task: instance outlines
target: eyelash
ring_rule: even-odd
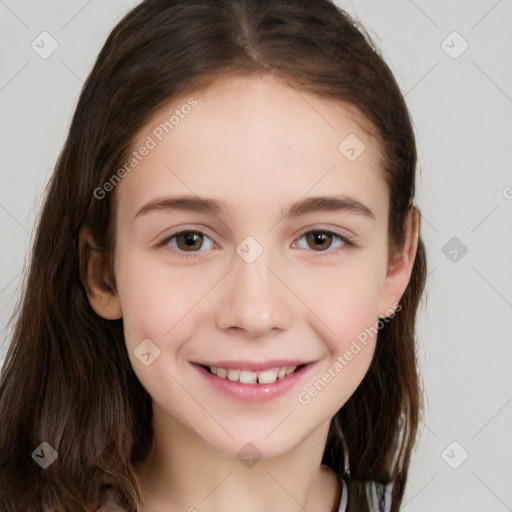
[[[297,239],[298,241],[307,234],[314,233],[328,234],[341,240],[344,244],[343,246],[333,250],[316,251],[312,250],[309,252],[317,252],[319,257],[327,258],[337,256],[344,251],[358,246],[353,240],[345,235],[329,230],[315,229],[302,232]],[[170,241],[180,235],[187,233],[199,234],[211,238],[207,234],[197,230],[187,229],[170,234],[157,245],[164,247],[166,247],[173,252],[177,253],[181,258],[194,258],[202,250],[194,251],[182,251],[178,249],[170,248],[168,245]]]

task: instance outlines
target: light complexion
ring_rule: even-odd
[[[139,471],[149,512],[196,509],[201,512],[321,511],[330,512],[336,491],[336,481],[321,465],[330,420],[354,392],[368,369],[376,346],[373,338],[307,406],[296,398],[332,366],[362,330],[375,324],[380,314],[393,310],[408,285],[418,241],[411,216],[406,220],[407,241],[401,256],[388,268],[388,188],[378,171],[382,162],[376,140],[363,129],[364,123],[344,105],[295,90],[270,77],[238,77],[193,94],[199,104],[118,184],[115,264],[116,294],[103,287],[98,263],[91,259],[90,300],[98,314],[107,318],[123,318],[128,355],[135,373],[153,400],[154,445],[147,461]],[[238,361],[262,365],[272,359],[310,363],[305,372],[289,390],[269,400],[241,400],[221,392],[193,362]],[[321,196],[343,196],[364,205],[368,211],[326,209],[285,215],[294,203]],[[184,195],[212,199],[226,207],[217,211],[170,208],[170,198]],[[138,135],[133,147],[140,147],[160,121],[187,99],[174,101],[159,112]],[[337,147],[351,133],[365,143],[366,150],[352,162]],[[160,356],[149,366],[142,364],[133,351],[147,338],[159,348]],[[240,460],[240,451],[254,445],[262,458],[250,467]],[[250,236],[249,251],[263,250],[250,264],[236,250]]]

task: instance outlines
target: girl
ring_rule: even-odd
[[[421,410],[415,350],[415,319],[426,276],[425,250],[420,238],[420,211],[414,206],[416,151],[410,117],[394,77],[362,28],[329,0],[145,0],[125,16],[109,36],[82,91],[67,140],[56,165],[39,222],[26,287],[0,380],[0,510],[5,511],[200,511],[399,511]]]

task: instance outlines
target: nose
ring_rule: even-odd
[[[237,254],[234,255],[233,267],[222,283],[216,306],[216,326],[220,329],[237,332],[244,331],[249,337],[261,337],[282,330],[288,329],[293,321],[293,295],[284,283],[275,267],[267,256],[268,252],[264,251],[252,264],[247,262]]]

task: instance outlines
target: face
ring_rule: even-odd
[[[189,95],[160,111],[138,135],[133,148],[142,156],[136,167],[125,175],[115,191],[118,200],[115,269],[118,308],[124,321],[128,354],[137,377],[153,399],[155,411],[171,427],[176,424],[220,450],[233,454],[250,441],[267,457],[291,449],[331,418],[355,391],[369,367],[375,349],[375,328],[380,314],[389,312],[394,302],[386,286],[388,247],[388,189],[379,172],[381,163],[378,145],[351,111],[339,103],[294,90],[269,77],[235,78],[193,95],[197,103],[187,109]],[[187,195],[193,200],[177,202],[173,198]],[[326,195],[339,201],[313,201]],[[200,208],[200,198],[214,201]],[[162,126],[174,114],[173,125]]]

